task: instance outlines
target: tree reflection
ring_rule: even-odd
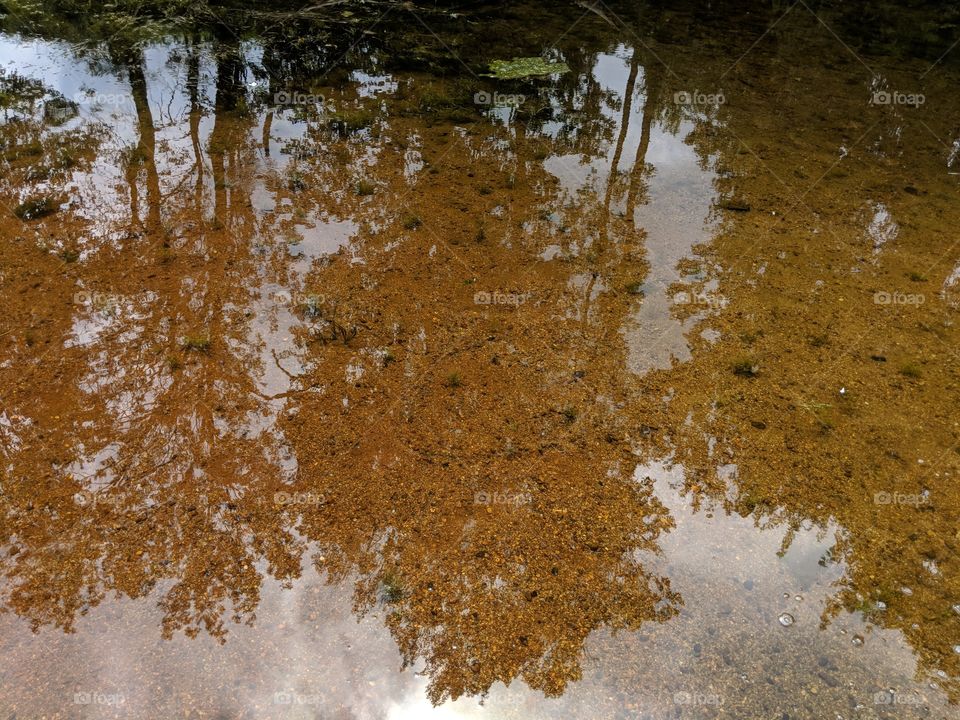
[[[303,131],[276,168],[258,169],[257,151],[270,148],[270,126],[253,135],[261,99],[248,83],[251,62],[231,38],[213,44],[215,100],[204,106],[201,45],[185,45],[185,85],[169,103],[183,103],[188,153],[160,143],[143,51],[115,46],[109,57],[128,79],[139,136],[124,171],[130,215],[118,223],[97,222],[74,281],[120,299],[109,308],[70,307],[62,290],[45,352],[15,349],[31,357],[30,385],[5,400],[3,516],[5,605],[33,623],[73,630],[76,620],[114,592],[133,598],[159,597],[164,634],[205,632],[225,640],[227,618],[252,623],[264,572],[287,583],[299,576],[301,556],[312,546],[333,583],[357,575],[356,611],[388,605],[388,624],[409,664],[426,662],[434,701],[487,690],[493,682],[521,678],[553,695],[579,676],[584,640],[596,628],[631,629],[673,616],[680,602],[666,579],[647,572],[642,561],[672,521],[648,488],[634,484],[617,382],[619,350],[595,347],[581,335],[576,306],[585,300],[565,287],[586,265],[577,259],[560,274],[535,262],[556,231],[542,217],[554,194],[537,145],[510,144],[511,127],[492,128],[472,109],[472,120],[499,136],[495,144],[443,122],[429,126],[403,114],[404,104],[423,107],[422,85],[408,77],[397,108],[342,87],[338,118],[269,111],[273,123],[300,124]],[[616,100],[592,80],[571,76],[550,101],[563,116],[580,97],[595,107]],[[311,233],[348,218],[355,228],[347,252],[310,254]],[[603,148],[603,133],[560,136],[552,149],[568,144],[587,156]],[[467,195],[449,179],[480,157],[487,168]],[[530,300],[518,307],[476,305],[475,292],[521,294]],[[284,45],[265,54],[276,67],[295,68],[299,59]],[[271,192],[277,211],[258,214],[253,208],[254,192]],[[297,342],[283,350],[270,346],[282,322]],[[37,392],[68,372],[76,378],[46,395]],[[268,288],[281,287],[296,300],[277,305]],[[355,192],[360,177],[377,188],[373,198]],[[414,181],[406,166],[417,154],[425,164]],[[331,324],[355,329],[349,337],[326,334]],[[628,300],[610,296],[609,310],[623,313]],[[299,505],[278,498],[322,498],[322,504]],[[15,188],[27,167],[19,166],[4,189]],[[529,266],[529,278],[503,273]],[[590,68],[588,52],[570,63]],[[266,378],[281,371],[280,392]],[[527,239],[516,232],[524,224],[535,229]],[[556,323],[558,308],[571,319]]]

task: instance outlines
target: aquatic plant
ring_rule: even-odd
[[[184,337],[181,345],[184,350],[207,352],[211,346],[211,340],[205,336],[188,336],[190,335]]]
[[[391,604],[401,601],[405,595],[405,591],[402,583],[399,577],[391,572],[389,572],[384,575],[382,582],[382,593],[384,601]]]
[[[911,379],[917,379],[921,377],[921,369],[916,363],[906,363],[900,369],[900,374]]]
[[[496,60],[489,63],[490,76],[503,80],[514,79],[521,79],[531,77],[567,73],[570,69],[565,62],[551,62],[539,57],[524,57],[507,60]]]
[[[758,374],[759,368],[754,359],[749,357],[743,357],[734,361],[732,368],[734,374],[743,377],[754,377]]]

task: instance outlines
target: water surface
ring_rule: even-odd
[[[773,4],[748,8],[516,4],[446,10],[395,5],[303,11],[241,10],[118,26],[116,16],[12,5],[0,35],[0,456],[0,710],[7,718],[952,718],[960,700],[960,529],[957,327],[960,292],[956,36],[948,11]],[[565,62],[570,71],[528,80],[496,80],[487,64],[518,55]]]

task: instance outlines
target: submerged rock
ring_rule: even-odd
[[[751,206],[750,203],[741,199],[733,198],[731,199],[725,200],[719,203],[719,207],[725,210],[740,212],[747,212],[751,210]]]
[[[76,117],[79,113],[79,107],[77,103],[62,97],[55,97],[44,103],[44,116],[52,125],[60,125]]]
[[[57,211],[58,207],[56,203],[48,197],[42,198],[34,198],[26,201],[17,206],[14,210],[15,216],[22,220],[31,220],[40,218],[51,214]]]

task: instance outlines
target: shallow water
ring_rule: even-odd
[[[960,521],[957,327],[960,298],[958,56],[950,11],[798,4],[758,8],[516,4],[449,11],[396,5],[298,13],[262,10],[131,26],[12,4],[0,35],[0,468],[0,718],[130,718],[952,718],[960,701]],[[536,55],[567,63],[570,71],[525,81],[487,77],[490,60]]]

